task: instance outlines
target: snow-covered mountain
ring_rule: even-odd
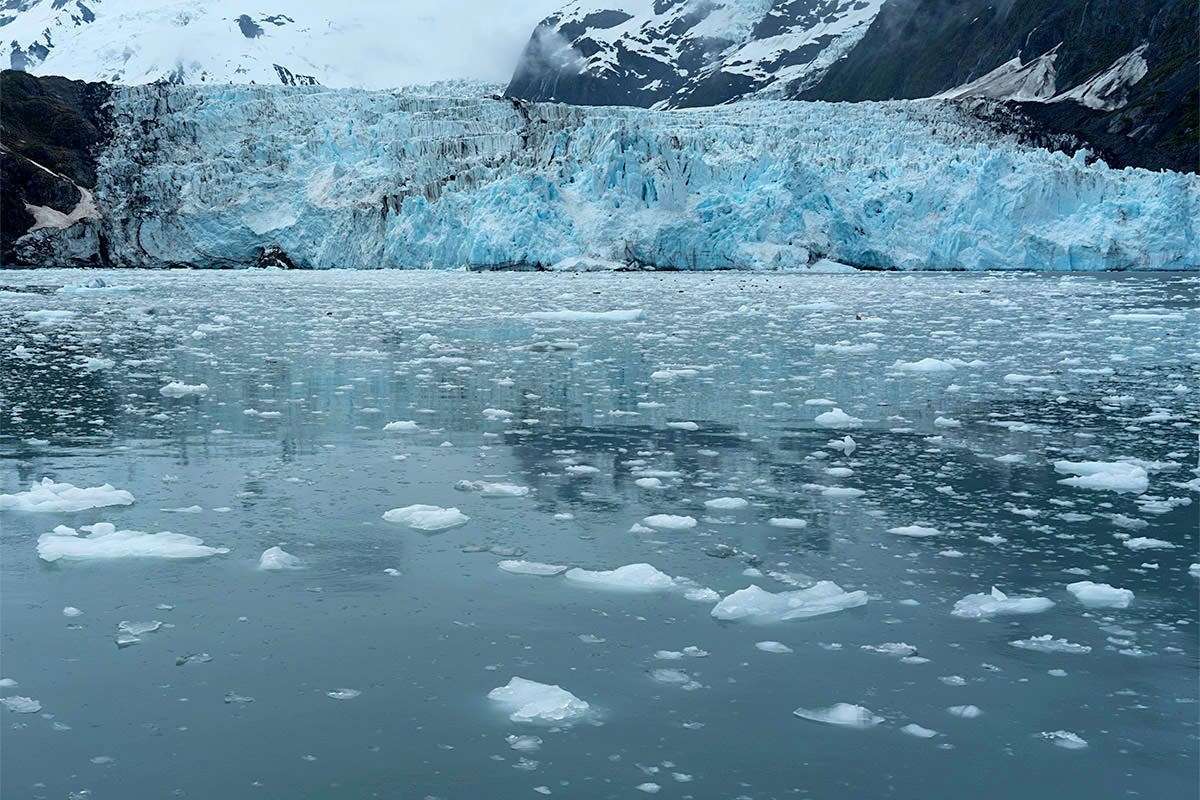
[[[339,87],[388,88],[450,77],[504,81],[528,30],[554,0],[493,0],[487,14],[478,15],[479,3],[468,0],[444,0],[435,8],[425,3],[375,0],[71,0],[0,0],[0,66],[43,75],[59,75],[74,79],[129,84],[164,82],[192,84],[319,84]]]
[[[738,97],[784,97],[814,85],[834,61],[845,55],[864,34],[884,0],[575,0],[542,21],[534,31],[508,89],[510,96],[581,104],[686,107],[716,105]]]
[[[826,269],[836,264],[889,269],[1194,269],[1200,267],[1200,177],[1109,168],[1084,157],[1027,146],[981,122],[955,100],[845,104],[764,101],[673,111],[531,103],[438,90],[386,92],[283,86],[176,86],[98,87],[7,72],[3,94],[5,128],[0,155],[22,166],[30,181],[5,186],[24,192],[1,226],[16,235],[5,258],[34,265],[233,266],[272,263],[317,268],[556,268],[594,265],[673,269]],[[81,129],[94,120],[94,144],[36,141],[37,135],[61,136],[71,125],[41,125],[42,113],[63,113]],[[89,92],[100,87],[108,98],[100,109]],[[54,187],[33,183],[56,175]]]

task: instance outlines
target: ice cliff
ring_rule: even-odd
[[[141,86],[112,88],[108,135],[96,160],[95,205],[100,215],[65,227],[41,227],[16,240],[17,258],[33,265],[104,263],[135,267],[253,265],[268,252],[302,268],[478,268],[632,264],[663,269],[802,268],[826,259],[867,268],[1091,270],[1112,269],[1192,269],[1200,267],[1200,179],[1191,174],[1112,169],[1084,158],[1025,146],[988,128],[955,103],[932,101],[838,104],[765,101],[680,111],[580,107],[420,92],[378,92],[307,87],[223,86]]]

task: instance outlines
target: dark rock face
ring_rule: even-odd
[[[1197,125],[1198,13],[1195,0],[1092,0],[1083,3],[1048,0],[891,0],[882,10],[856,48],[846,58],[833,65],[818,85],[796,95],[797,99],[860,101],[925,97],[974,80],[1016,56],[1027,62],[1059,46],[1055,63],[1059,88],[1071,87],[1108,68],[1117,59],[1144,44],[1148,74],[1131,87],[1127,104],[1113,111],[1095,110],[1071,101],[1048,104],[1032,102],[1013,103],[1014,107],[1050,131],[1076,134],[1115,165],[1197,172],[1200,141]]]
[[[276,245],[272,245],[263,249],[254,266],[260,268],[296,269],[297,268],[284,250]]]
[[[51,77],[38,78],[18,71],[3,71],[0,75],[0,183],[0,265],[15,266],[31,263],[14,251],[13,244],[35,224],[35,219],[25,206],[41,206],[69,215],[84,197],[79,188],[90,189],[96,186],[95,158],[106,137],[106,120],[104,106],[110,94],[110,86]]]

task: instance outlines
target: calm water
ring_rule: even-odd
[[[83,488],[109,483],[136,496],[135,504],[68,513],[0,512],[2,563],[2,695],[37,699],[40,712],[1,711],[5,798],[630,798],[655,789],[665,798],[1187,798],[1197,794],[1197,535],[1196,477],[1200,350],[1195,276],[850,275],[832,276],[102,272],[105,281],[141,291],[57,294],[99,272],[0,272],[1,493],[20,493],[45,476]],[[726,594],[753,584],[775,593],[826,580],[870,594],[867,605],[823,616],[765,624],[720,621],[680,592],[621,593],[502,571],[497,562],[513,557],[598,570],[642,562]],[[184,533],[231,551],[202,560],[40,561],[38,535],[102,521],[133,531]],[[562,686],[593,706],[591,718],[560,728],[513,722],[486,695],[515,676]],[[1143,494],[1064,486],[1054,461],[1112,461],[1137,458],[1150,483]],[[1057,605],[1039,614],[972,620],[950,614],[958,599],[995,586],[1014,596],[1041,595]],[[386,510],[418,503],[461,508],[469,523],[432,534],[381,519]],[[885,719],[866,730],[816,723],[792,711],[853,702]],[[1086,579],[1134,591],[1128,608],[1085,608],[1064,586]],[[552,321],[525,316],[534,311],[643,309],[639,321]],[[1046,634],[1092,648],[1086,653],[1027,651],[1009,642]],[[454,487],[461,480],[529,486],[528,496],[496,498]],[[302,570],[260,571],[259,554],[275,545],[302,559]],[[116,646],[120,621],[164,623],[132,646]],[[699,524],[679,531],[637,525],[649,514],[691,515]],[[814,420],[836,406],[862,422],[832,430]],[[887,642],[913,645],[919,660],[864,650]],[[1069,730],[1089,745],[1068,750],[1041,734]],[[170,381],[210,387],[204,395],[163,396]],[[916,523],[940,532],[922,539],[887,532]],[[1131,550],[1128,536],[1159,539],[1176,547]],[[714,511],[705,500],[743,497],[745,508]],[[541,737],[540,749],[512,749],[510,735]],[[938,372],[904,369],[928,357],[944,362]],[[910,722],[939,732],[930,739],[902,733]],[[664,683],[662,669],[681,670],[689,683]],[[657,657],[693,645],[708,656]],[[767,524],[779,516],[808,522],[799,529]],[[415,431],[384,432],[393,421],[415,421]],[[946,711],[965,704],[983,712],[971,719]],[[826,487],[860,488],[860,497],[838,497]],[[784,643],[792,653],[756,649],[765,640]],[[853,453],[829,446],[850,434]]]

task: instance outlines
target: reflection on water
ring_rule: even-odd
[[[930,275],[793,276],[182,273],[109,273],[107,282],[141,290],[67,295],[22,290],[32,273],[0,273],[1,492],[14,493],[45,476],[83,487],[109,482],[136,495],[135,505],[65,514],[3,512],[3,675],[18,682],[0,693],[37,698],[41,713],[5,711],[3,793],[15,797],[168,795],[199,797],[630,797],[648,783],[675,797],[928,797],[1011,797],[1188,796],[1196,790],[1196,558],[1197,280],[1189,277]],[[643,561],[726,594],[754,583],[774,593],[828,580],[871,595],[866,607],[761,627],[713,620],[708,605],[674,594],[615,594],[497,570],[503,556],[600,570]],[[185,533],[233,551],[206,561],[39,562],[37,535],[102,520],[126,529]],[[485,699],[514,675],[565,687],[600,710],[590,725],[525,731]],[[1135,460],[1150,482],[1143,494],[1064,486],[1053,462]],[[949,615],[956,600],[994,585],[1012,595],[1045,595],[1057,604],[1044,614],[972,622]],[[470,522],[435,535],[382,521],[384,510],[416,503],[462,508]],[[823,725],[794,717],[791,710],[859,703],[886,720],[868,731]],[[1084,579],[1133,590],[1129,608],[1084,608],[1064,587]],[[635,321],[543,321],[530,311],[643,309]],[[1008,643],[1048,633],[1092,648],[1088,654],[1034,652]],[[160,620],[165,626],[129,648],[114,645],[120,620]],[[301,558],[304,570],[259,572],[258,554],[276,545]],[[531,488],[527,497],[489,498],[458,481],[504,482]],[[697,526],[676,531],[641,524],[652,513],[694,517]],[[890,642],[913,644],[917,664],[861,648]],[[90,272],[37,272],[39,286],[85,283]],[[1040,735],[1062,729],[1089,743],[1071,751]],[[817,420],[837,407],[858,422],[833,429]],[[512,749],[506,735],[540,735],[541,749]],[[694,645],[710,655],[679,661],[654,656]],[[176,398],[159,392],[172,381],[208,389]],[[925,539],[887,532],[916,524],[940,531]],[[1132,550],[1131,536],[1162,540],[1174,548]],[[664,667],[685,672],[687,685],[654,679]],[[899,731],[912,722],[940,733],[926,740]],[[745,498],[746,508],[706,507],[717,497]],[[984,714],[967,720],[945,710],[970,703]],[[782,641],[793,653],[756,650],[761,640]],[[416,430],[384,432],[392,421],[414,421]]]

